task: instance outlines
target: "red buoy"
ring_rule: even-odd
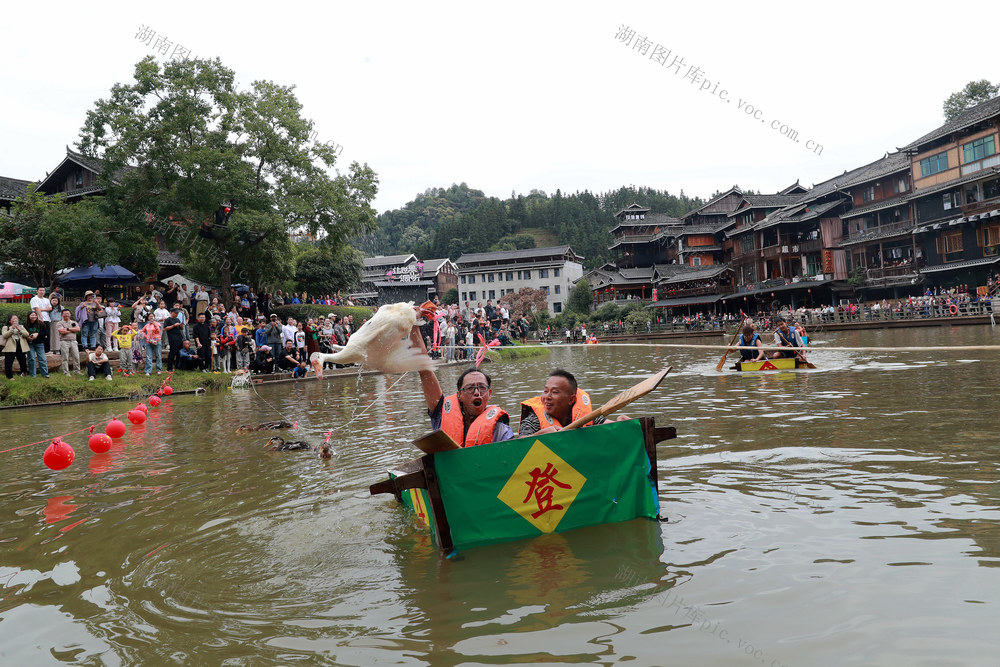
[[[148,410],[147,406],[143,403],[139,403],[134,409],[134,410],[138,410],[144,412],[145,414]]]
[[[137,409],[128,412],[127,417],[130,422],[136,425],[141,424],[146,421],[146,412]]]
[[[172,387],[169,385],[165,385],[162,390],[164,395],[168,396],[172,394]]]
[[[158,407],[161,403],[160,397],[156,395],[149,396],[149,405],[153,407]]]
[[[75,457],[75,452],[68,444],[57,438],[48,446],[43,455],[43,463],[49,468],[53,470],[61,470],[71,465]]]
[[[123,437],[126,431],[126,427],[124,423],[118,419],[114,419],[105,427],[105,433],[112,438],[119,438]]]
[[[96,433],[91,435],[88,441],[88,444],[91,450],[95,453],[103,453],[109,451],[112,445],[112,438],[105,433]]]

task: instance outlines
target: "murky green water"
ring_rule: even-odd
[[[93,455],[81,437],[71,438],[78,461],[64,472],[50,472],[41,463],[42,447],[3,454],[0,527],[0,664],[411,665],[570,663],[665,665],[830,665],[995,664],[1000,650],[1000,507],[999,353],[884,354],[820,351],[810,356],[821,370],[758,375],[716,374],[714,353],[663,348],[555,349],[550,358],[494,365],[496,400],[510,409],[540,387],[553,364],[573,370],[598,404],[667,363],[675,367],[659,390],[628,410],[677,427],[679,438],[659,445],[661,505],[669,524],[641,520],[467,551],[458,559],[442,560],[426,535],[386,495],[370,499],[367,488],[391,465],[415,455],[407,442],[427,427],[416,377],[365,377],[237,391],[215,396],[169,398],[107,455]],[[81,407],[1,412],[0,423],[6,447],[73,430],[124,408],[122,404],[99,403]],[[818,334],[827,346],[1000,344],[1000,332],[986,327]],[[299,419],[300,434],[317,442],[332,427],[338,455],[331,461],[262,449],[268,435],[234,435],[237,425],[279,417]],[[441,379],[449,387],[459,371],[447,369]]]

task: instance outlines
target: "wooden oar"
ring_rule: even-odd
[[[748,317],[744,316],[733,337],[729,344],[730,348],[734,344],[742,329]],[[729,350],[727,349],[718,363],[716,368],[717,372],[721,372],[723,370],[728,354]]]
[[[670,371],[672,367],[668,367],[617,395],[604,405],[574,421],[561,430],[565,430],[578,428],[598,417],[607,415],[617,411],[630,403],[654,390]]]

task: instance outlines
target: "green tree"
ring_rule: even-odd
[[[459,291],[457,287],[453,287],[445,292],[441,300],[443,304],[447,305],[454,304],[458,304],[459,300]]]
[[[966,109],[995,97],[1000,89],[1000,85],[995,85],[985,78],[977,81],[971,81],[961,90],[949,96],[943,103],[943,111],[946,121],[951,121]]]
[[[69,203],[60,195],[49,197],[31,189],[14,201],[9,216],[0,214],[0,263],[8,265],[15,273],[30,276],[37,285],[51,285],[55,271],[90,264],[104,265],[119,264],[142,277],[156,272],[156,249],[147,231],[135,226],[119,226],[105,214],[101,198],[86,198],[77,203]]]
[[[172,61],[162,67],[150,56],[136,64],[133,83],[113,85],[109,98],[96,101],[81,131],[80,148],[86,155],[103,160],[102,184],[106,188],[111,214],[120,221],[152,218],[154,227],[166,236],[168,244],[212,268],[228,302],[234,277],[245,282],[255,282],[255,275],[282,270],[274,279],[291,279],[291,264],[266,265],[287,246],[287,236],[293,232],[309,233],[334,247],[375,227],[375,214],[370,204],[377,190],[377,175],[366,165],[352,163],[347,174],[331,174],[337,158],[334,144],[311,141],[312,121],[301,116],[301,107],[292,87],[259,80],[243,91],[236,87],[234,73],[217,60]],[[233,207],[229,216],[220,215],[222,205]]]
[[[580,279],[572,290],[566,304],[567,310],[584,315],[589,315],[591,306],[593,299],[589,283],[586,279]]]
[[[345,245],[340,245],[332,248],[325,244],[321,244],[317,247],[303,247],[296,260],[295,275],[298,289],[307,291],[311,294],[325,295],[350,290],[360,285],[363,266],[362,256],[355,248]]]
[[[647,323],[651,322],[651,316],[648,310],[644,308],[637,308],[632,310],[625,317],[626,324],[633,330],[637,330],[644,329]]]

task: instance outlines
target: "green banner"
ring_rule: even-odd
[[[649,462],[645,451],[643,434],[639,421],[630,420],[434,454],[442,499],[456,549],[535,536],[543,533],[560,532],[584,526],[624,521],[638,517],[655,518],[659,512],[658,496],[649,478]]]

